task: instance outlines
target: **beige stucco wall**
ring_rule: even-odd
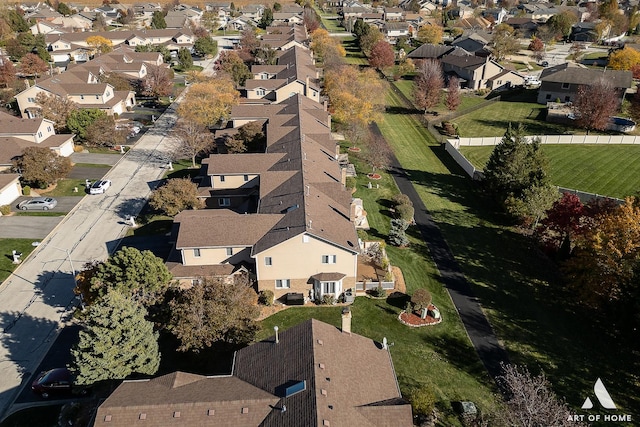
[[[25,90],[15,96],[17,102],[21,113],[23,118],[27,118],[27,114],[25,112],[26,109],[30,107],[38,107],[38,105],[35,101],[37,94],[45,91],[35,85]],[[29,101],[29,99],[33,99],[33,102]]]
[[[251,174],[229,175],[224,174],[224,183],[221,179],[221,175],[212,175],[211,180],[212,188],[217,189],[234,189],[246,187],[251,187],[256,186],[257,182],[251,182],[260,176],[257,174]],[[246,182],[244,179],[244,175],[247,175],[248,180]]]
[[[275,279],[301,279],[308,280],[310,276],[323,272],[337,272],[342,273],[349,277],[355,277],[357,269],[357,256],[345,250],[310,236],[308,243],[303,243],[303,235],[299,235],[258,254],[256,258],[256,269],[258,281],[270,281],[275,289]],[[322,264],[322,255],[337,255],[336,264]],[[265,257],[272,257],[272,266],[265,265]]]
[[[194,249],[182,249],[182,254],[183,264],[188,266],[201,265],[214,265],[228,263],[235,264],[244,261],[250,262],[251,260],[250,255],[251,247],[228,246],[233,249],[233,255],[229,256],[226,251],[227,247],[217,248],[204,248],[200,249],[200,257],[194,256]]]
[[[295,81],[291,83],[280,88],[276,90],[276,102],[281,102],[287,99],[294,93],[305,95],[305,85],[298,81]]]

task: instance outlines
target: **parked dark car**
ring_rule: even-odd
[[[87,388],[73,385],[73,377],[68,368],[56,368],[50,370],[41,372],[33,382],[31,387],[33,392],[40,395],[42,398],[46,399],[53,395],[76,394],[85,395],[89,392]]]

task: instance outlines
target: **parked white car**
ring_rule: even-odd
[[[106,192],[107,190],[111,185],[111,181],[109,180],[97,180],[90,188],[90,194],[101,194]]]

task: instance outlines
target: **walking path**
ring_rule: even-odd
[[[495,379],[502,374],[501,363],[509,363],[508,354],[500,343],[488,319],[482,309],[479,300],[474,294],[469,283],[463,273],[440,230],[414,188],[409,176],[403,168],[394,154],[391,156],[392,175],[399,189],[411,199],[415,209],[415,221],[430,252],[431,256],[439,271],[443,282],[459,314],[470,340],[478,355],[491,377]],[[383,136],[375,122],[371,128],[375,134]],[[402,97],[404,103],[407,108],[414,108],[406,98]]]

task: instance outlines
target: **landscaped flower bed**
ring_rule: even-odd
[[[429,326],[438,324],[442,321],[442,317],[440,316],[436,318],[432,316],[435,310],[439,312],[436,306],[431,303],[428,308],[428,315],[423,319],[417,314],[415,312],[411,312],[403,311],[399,316],[399,320],[404,324],[410,327],[416,327]]]
[[[367,175],[368,178],[373,180],[377,180],[381,179],[381,175],[376,173],[371,173]]]

